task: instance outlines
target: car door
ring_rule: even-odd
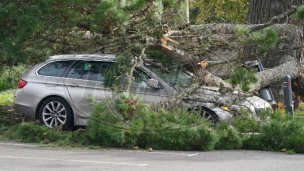
[[[78,117],[83,119],[87,119],[90,115],[91,111],[91,107],[88,101],[89,96],[92,96],[97,99],[105,99],[111,97],[111,91],[103,86],[104,75],[106,71],[110,68],[111,64],[110,62],[96,61],[80,61],[75,64],[67,74],[65,81],[65,85],[71,98]]]
[[[146,82],[149,79],[154,79],[154,78],[150,76],[150,75],[140,68],[136,68],[133,73],[133,77],[134,79],[131,85],[130,92],[137,95],[145,102],[148,103],[157,103],[168,98],[168,93],[160,83],[158,88],[152,88],[147,85]]]

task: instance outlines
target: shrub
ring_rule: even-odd
[[[271,120],[267,123],[261,126],[259,134],[252,134],[244,138],[244,148],[256,149],[261,150],[267,150],[278,151],[284,148],[289,150],[293,150],[298,153],[304,153],[304,147],[302,143],[304,142],[304,124],[303,120],[299,119],[299,118],[288,115],[282,115],[276,112],[274,112]]]
[[[91,141],[89,136],[88,131],[87,129],[80,128],[72,132],[65,132],[66,136],[65,143],[63,141],[62,143],[67,145],[71,144],[70,145],[76,146],[74,145],[79,146],[90,145],[90,141]]]
[[[240,133],[244,133],[259,132],[260,126],[260,122],[254,117],[250,116],[246,115],[248,116],[237,116],[235,122],[234,127],[235,125],[235,127]]]
[[[179,110],[177,109],[169,112],[168,110],[161,109],[157,111],[151,111],[149,115],[149,119],[145,121],[145,128],[141,136],[139,144],[142,147],[152,147],[155,149],[180,150],[213,150],[216,142],[218,141],[218,137],[215,131],[210,127],[210,123],[194,114],[188,112],[184,110]]]
[[[215,129],[218,134],[220,138],[218,142],[216,143],[215,148],[216,149],[220,150],[224,149],[229,150],[234,149],[238,149],[242,147],[242,139],[239,135],[238,131],[232,126],[226,123],[221,123],[217,125]]]
[[[3,67],[3,68],[0,74],[0,91],[6,90],[9,89],[16,88],[17,86],[18,81],[20,77],[27,69],[25,66],[21,65],[18,66],[8,67],[7,66]]]
[[[15,126],[16,125],[22,123],[23,118],[21,114],[17,112],[13,109],[13,106],[7,105],[0,105],[0,124],[7,127]]]
[[[168,111],[164,109],[153,110],[144,104],[137,98],[133,96],[128,97],[123,95],[114,101],[104,102],[98,102],[94,105],[92,114],[89,121],[88,130],[91,140],[96,144],[120,147],[130,147],[137,145],[143,148],[148,147],[152,147],[156,149],[191,150],[189,149],[209,150],[213,150],[214,146],[218,139],[216,132],[210,127],[210,123],[205,120],[206,119],[199,118],[194,114],[190,114],[186,111],[177,109],[177,110]]]
[[[147,108],[144,104],[140,102],[138,98],[133,96],[128,97],[128,96],[123,94],[119,98],[115,100],[103,101],[98,102],[93,105],[93,111],[91,115],[90,119],[88,123],[88,133],[91,140],[93,144],[97,144],[109,146],[124,147],[130,147],[136,144],[139,136],[143,128],[143,120],[147,112],[148,114]]]
[[[61,137],[61,136],[60,132],[52,130],[45,126],[42,126],[38,124],[31,122],[28,123],[20,124],[17,129],[16,134],[16,138],[22,141],[27,142],[35,142],[37,143],[45,141],[46,142],[53,142],[58,141]]]

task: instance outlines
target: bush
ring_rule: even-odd
[[[7,105],[0,105],[0,125],[2,125],[8,127],[14,126],[19,124],[22,123],[23,118],[21,114],[17,112],[13,109],[13,106]]]
[[[16,138],[22,141],[27,142],[34,142],[39,143],[44,141],[47,142],[53,142],[58,141],[61,137],[61,136],[60,132],[52,130],[45,126],[41,126],[41,125],[34,123],[30,122],[28,123],[20,124],[17,129],[16,134]]]
[[[94,105],[92,114],[89,121],[88,130],[90,137],[94,144],[121,147],[130,147],[137,145],[143,148],[150,147],[157,149],[189,150],[191,149],[208,150],[213,150],[214,146],[218,139],[216,132],[210,127],[210,123],[203,119],[198,117],[194,114],[190,114],[184,110],[178,110],[168,111],[164,109],[160,109],[156,111],[141,103],[137,97],[122,95],[117,100],[108,102],[101,101]],[[114,105],[114,109],[110,107]]]
[[[299,119],[299,118],[288,115],[282,115],[276,112],[272,114],[272,119],[267,123],[261,126],[261,128],[258,134],[252,134],[244,138],[244,148],[247,148],[261,150],[267,150],[278,151],[284,148],[289,150],[293,150],[298,153],[304,153],[304,147],[302,143],[304,142],[304,124],[303,120]]]
[[[226,123],[221,123],[217,125],[215,129],[218,134],[220,138],[218,142],[216,143],[215,148],[215,149],[222,150],[224,149],[229,150],[234,149],[238,149],[242,147],[242,139],[239,135],[239,132],[232,126]]]
[[[127,147],[131,147],[136,144],[139,136],[142,131],[143,127],[143,120],[147,112],[148,114],[147,107],[142,103],[140,103],[138,98],[134,97],[129,97],[128,99],[126,95],[121,95],[117,100],[102,101],[98,102],[94,105],[92,114],[88,123],[88,133],[90,137],[93,144],[106,145],[104,146]]]
[[[189,113],[184,110],[178,110],[169,111],[161,109],[157,111],[151,111],[149,115],[148,120],[145,120],[145,128],[142,134],[139,142],[139,146],[144,148],[148,147],[152,147],[155,149],[182,150],[213,150],[214,146],[218,139],[216,132],[210,127],[210,123],[205,120],[206,119],[199,118],[194,114]]]
[[[9,89],[16,88],[17,86],[18,81],[21,75],[25,72],[26,72],[27,68],[25,66],[21,65],[17,66],[9,67],[3,67],[3,69],[0,74],[0,91],[3,91]]]

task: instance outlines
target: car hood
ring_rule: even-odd
[[[203,86],[194,92],[196,93],[191,93],[187,92],[187,89],[180,87],[176,87],[177,90],[184,93],[183,100],[192,106],[195,105],[202,105],[207,107],[216,112],[221,120],[226,120],[232,117],[233,113],[237,112],[241,112],[241,110],[246,110],[250,112],[252,116],[256,116],[262,111],[264,111],[269,108],[272,109],[270,104],[268,102],[257,96],[249,96],[243,93],[236,91],[231,92],[227,93],[222,93],[219,87],[213,87]]]

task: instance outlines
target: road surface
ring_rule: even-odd
[[[299,154],[289,155],[279,152],[251,151],[247,150],[215,151],[208,152],[194,151],[159,151],[153,150],[151,153],[146,150],[130,150],[108,149],[88,150],[90,149],[71,149],[53,148],[42,145],[4,142],[0,142],[0,171],[88,171],[162,171],[190,171],[194,170],[215,171],[261,171],[265,170],[270,171],[281,171],[304,170],[304,155]]]

